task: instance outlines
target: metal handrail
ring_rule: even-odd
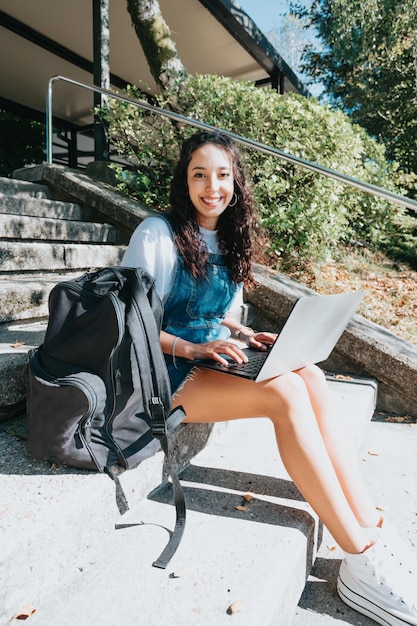
[[[52,165],[52,112],[53,86],[55,82],[62,81],[127,103],[148,111],[160,114],[173,120],[194,126],[200,129],[212,131],[220,131],[237,142],[265,154],[274,156],[308,170],[338,181],[376,196],[381,197],[391,202],[402,205],[417,212],[417,202],[409,198],[370,183],[348,176],[336,171],[292,155],[258,142],[185,116],[150,104],[144,101],[135,99],[120,95],[106,89],[84,83],[58,75],[49,80],[47,92],[46,117],[47,163]]]

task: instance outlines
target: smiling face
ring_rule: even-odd
[[[222,147],[212,143],[208,143],[193,151],[187,170],[187,181],[189,196],[197,212],[197,221],[200,226],[208,230],[215,230],[220,216],[225,210],[232,199],[234,191],[234,181],[231,157]]]

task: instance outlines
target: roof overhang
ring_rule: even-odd
[[[25,113],[40,119],[45,114],[47,85],[50,78],[60,75],[88,84],[93,84],[93,18],[92,1],[80,0],[38,0],[31,2],[24,0],[0,0],[0,107]],[[162,13],[171,30],[180,57],[189,73],[225,75],[237,79],[245,79],[258,84],[272,84],[282,92],[295,91],[309,95],[307,90],[252,21],[236,2],[229,0],[159,0]],[[155,93],[156,87],[141,47],[131,23],[125,0],[109,0],[111,86],[122,90],[129,82]],[[54,91],[54,116],[66,124],[80,126],[91,123],[93,103],[91,93],[61,82]]]

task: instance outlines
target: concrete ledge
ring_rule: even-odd
[[[331,356],[323,365],[326,369],[374,378],[380,382],[377,405],[378,409],[395,413],[405,413],[413,417],[417,417],[417,347],[359,315],[355,315],[337,344]],[[278,331],[282,326],[294,302],[302,295],[315,293],[313,291],[280,275],[271,273],[264,267],[256,266],[255,277],[259,286],[247,295],[247,299],[253,306],[254,326],[258,328],[270,328]]]

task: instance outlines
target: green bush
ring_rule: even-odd
[[[322,166],[394,191],[409,183],[404,174],[386,161],[383,148],[373,140],[359,127],[352,124],[347,116],[317,102],[292,93],[283,96],[272,90],[255,88],[251,83],[210,75],[199,75],[178,83],[169,91],[157,97],[158,106],[178,112],[186,116],[235,133]],[[258,207],[261,225],[269,237],[268,253],[285,261],[314,257],[318,259],[326,257],[339,242],[359,241],[374,245],[387,238],[394,227],[393,221],[403,210],[389,202],[358,191],[353,188],[290,163],[242,146]],[[108,115],[111,138],[118,150],[131,164],[131,172],[119,171],[122,188],[154,206],[166,207],[171,174],[182,140],[196,130],[193,126],[173,122],[168,119],[113,100]],[[132,86],[130,95],[140,97]]]

